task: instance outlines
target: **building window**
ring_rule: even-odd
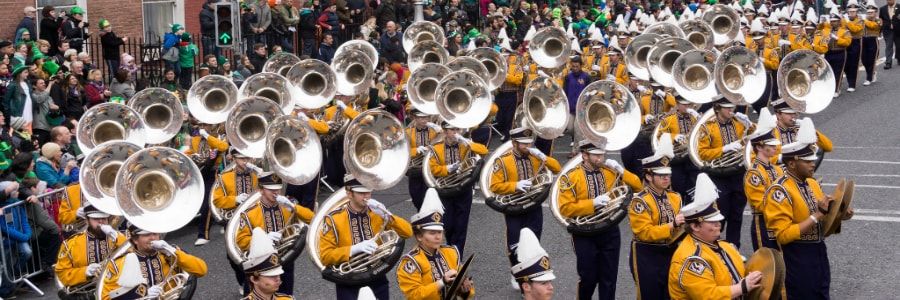
[[[32,33],[33,38],[39,37],[40,33],[40,27],[39,25],[43,17],[42,13],[42,9],[46,6],[53,6],[56,13],[64,12],[68,13],[74,6],[80,6],[82,9],[86,9],[85,5],[84,0],[36,0],[35,6],[37,10],[36,17],[36,29],[38,30],[38,34]],[[85,11],[85,18],[87,14]]]
[[[175,16],[176,0],[143,0],[143,18],[144,38],[147,43],[161,43],[162,38],[166,32],[170,31],[170,27],[174,22]]]

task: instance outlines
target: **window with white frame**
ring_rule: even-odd
[[[144,38],[147,43],[157,43],[161,41],[165,33],[169,31],[172,24],[177,22],[176,8],[179,1],[173,0],[143,0],[143,20]]]

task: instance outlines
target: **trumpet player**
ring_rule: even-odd
[[[849,0],[846,7],[847,16],[844,20],[844,24],[852,36],[851,44],[847,47],[847,58],[844,67],[844,71],[848,81],[848,85],[847,92],[854,92],[856,88],[862,48],[862,39],[864,34],[865,26],[863,19],[857,14],[860,7],[857,0]]]
[[[879,55],[878,42],[878,38],[881,32],[882,22],[878,15],[878,7],[873,0],[869,0],[866,4],[866,14],[864,17],[864,30],[861,49],[861,60],[866,72],[866,80],[862,83],[865,87],[876,81],[876,73],[875,62]]]
[[[771,114],[766,110],[761,113],[755,132],[748,136],[749,146],[753,148],[754,157],[752,162],[744,176],[744,191],[750,205],[752,213],[752,220],[750,229],[752,246],[754,251],[764,247],[779,249],[777,243],[767,229],[763,197],[767,188],[778,178],[782,176],[784,170],[778,165],[773,163],[777,158],[777,147],[782,144],[773,133],[776,122]]]
[[[253,229],[249,248],[246,261],[242,264],[243,269],[249,281],[250,291],[242,300],[290,300],[294,299],[291,295],[279,293],[278,290],[282,284],[281,275],[286,272],[282,267],[280,259],[272,241],[264,230],[258,227]]]
[[[737,247],[730,243],[718,239],[721,233],[721,222],[724,218],[714,203],[717,197],[716,187],[706,174],[700,174],[697,181],[693,203],[683,206],[681,212],[687,225],[686,230],[688,234],[679,244],[673,255],[668,272],[668,292],[672,300],[689,299],[735,299],[747,294],[761,285],[762,274],[758,271],[748,273]]]
[[[406,130],[407,135],[410,139],[410,155],[411,159],[425,155],[430,149],[432,142],[442,130],[440,126],[430,122],[430,116],[414,108],[409,112],[412,117],[412,123]],[[420,210],[427,186],[422,176],[421,168],[417,168],[418,171],[408,172],[408,190],[413,204],[415,208]]]
[[[198,128],[192,131],[189,148],[184,151],[187,155],[191,156],[201,171],[204,181],[204,200],[210,195],[212,186],[216,179],[217,167],[222,163],[224,156],[221,154],[227,153],[229,147],[227,142],[215,136],[210,135],[207,129],[218,125],[199,124]],[[209,212],[209,202],[203,200],[200,211],[200,222],[198,222],[198,228],[197,239],[194,244],[196,246],[202,246],[209,242],[209,231],[211,224],[211,220]]]
[[[489,154],[486,146],[463,137],[460,129],[444,121],[442,125],[444,134],[443,142],[434,145],[432,149],[433,154],[428,162],[432,174],[435,178],[446,177],[461,171],[462,168],[473,167],[466,162],[469,157],[475,154],[483,156]],[[457,247],[460,252],[464,252],[467,234],[467,230],[473,195],[473,183],[469,183],[468,186],[461,187],[458,195],[453,195],[452,199],[446,199],[445,206],[445,233],[448,244]]]
[[[443,244],[443,206],[436,190],[430,188],[426,193],[422,206],[417,213],[411,217],[413,233],[417,243],[415,248],[402,257],[396,272],[398,284],[406,299],[416,300],[421,299],[446,299],[445,294],[451,291],[447,290],[456,279],[462,266],[460,252],[455,246]],[[460,278],[463,282],[456,295],[464,299],[474,298],[475,292],[471,278]]]
[[[683,97],[679,95],[676,99],[677,104],[675,108],[675,113],[669,114],[661,120],[660,136],[665,133],[668,133],[674,145],[686,146],[688,142],[688,137],[697,120],[700,116],[698,112],[692,108],[693,104]],[[685,199],[689,197],[688,191],[692,188],[699,170],[691,161],[686,159],[679,161],[670,161],[671,175],[671,188]]]
[[[701,125],[699,136],[698,150],[700,158],[705,161],[712,161],[727,155],[742,155],[743,139],[752,124],[747,116],[742,113],[734,113],[736,105],[723,98],[714,101],[714,117],[708,122]],[[725,228],[726,235],[725,240],[740,248],[740,234],[744,208],[747,202],[743,189],[743,173],[735,173],[733,174],[720,174],[712,178],[720,192],[717,202],[718,207],[723,211],[724,219],[722,223]]]
[[[660,138],[658,146],[654,155],[642,160],[644,173],[644,190],[634,196],[629,206],[628,213],[634,238],[631,245],[630,269],[638,290],[638,298],[655,299],[668,299],[667,286],[667,274],[674,250],[669,243],[680,237],[680,228],[684,223],[684,216],[680,213],[683,202],[681,196],[669,189],[673,175],[669,163],[674,156],[671,139],[667,134],[663,134]]]
[[[74,287],[84,284],[96,279],[102,270],[105,260],[120,246],[126,242],[126,237],[109,225],[110,215],[98,210],[93,206],[89,204],[83,208],[83,213],[89,225],[86,229],[71,236],[63,242],[60,248],[56,263],[54,267],[57,277],[65,287]]]
[[[851,45],[852,37],[846,26],[843,25],[842,16],[839,12],[836,6],[831,8],[827,30],[830,35],[828,46],[828,50],[825,55],[826,60],[832,69],[836,80],[835,93],[835,97],[840,96],[840,87],[843,79],[844,67],[847,57],[847,47]]]
[[[204,277],[207,273],[207,265],[203,260],[184,251],[160,239],[160,234],[147,231],[132,225],[128,228],[131,248],[127,254],[119,257],[107,264],[106,269],[108,275],[104,279],[104,288],[101,292],[102,300],[114,299],[121,300],[150,298],[155,299],[167,291],[164,285],[167,279],[165,276],[174,274],[173,267],[182,270],[196,277]]]
[[[279,177],[273,173],[261,173],[259,179],[261,197],[255,206],[240,215],[241,221],[236,238],[236,242],[241,251],[249,250],[252,234],[252,228],[262,228],[273,242],[282,242],[282,230],[286,227],[299,221],[309,224],[315,214],[306,207],[296,204],[288,198],[280,194],[284,186]],[[281,276],[282,284],[279,288],[278,293],[293,295],[294,264],[283,265],[285,272]],[[239,283],[243,284],[245,293],[250,290],[245,277],[237,275]]]
[[[344,180],[344,187],[347,193],[348,202],[327,214],[324,220],[319,236],[319,248],[322,264],[326,266],[333,266],[348,262],[353,257],[360,255],[372,255],[379,247],[376,240],[383,230],[393,230],[402,238],[409,238],[412,234],[412,228],[409,222],[400,217],[393,214],[381,203],[371,198],[372,190],[362,184],[351,175],[347,175]],[[367,284],[359,285],[336,284],[336,299],[341,300],[357,299],[357,295],[362,287],[370,287],[378,299],[389,299],[389,288],[387,278],[383,276],[371,278]]]
[[[782,160],[785,165],[784,175],[780,177],[765,191],[765,210],[767,218],[767,225],[772,231],[782,251],[786,270],[785,285],[788,299],[828,299],[830,291],[830,265],[824,240],[826,229],[821,222],[828,211],[833,198],[823,193],[819,184],[813,176],[817,158],[815,146],[816,138],[815,130],[811,120],[807,118],[801,122],[797,141],[782,146]],[[846,219],[852,218],[853,210],[849,209],[841,218]]]
[[[490,187],[491,192],[500,195],[507,195],[526,192],[533,186],[532,178],[536,177],[544,166],[553,173],[559,173],[562,168],[556,159],[548,156],[536,148],[533,148],[534,136],[531,130],[521,127],[510,130],[510,136],[513,148],[496,160],[492,168]],[[528,228],[539,237],[542,231],[543,214],[540,206],[534,206],[522,215],[504,215],[506,226],[506,244],[508,257],[511,265],[515,265],[518,261],[516,255],[516,247],[519,241],[519,233],[521,229]],[[518,288],[518,283],[512,285]]]
[[[594,142],[581,140],[578,147],[583,161],[581,165],[569,171],[561,182],[559,197],[560,212],[567,218],[582,216],[591,216],[606,208],[612,199],[611,191],[623,182],[633,189],[642,189],[642,184],[637,176],[627,170],[614,160],[606,158],[605,140]],[[595,290],[599,289],[599,299],[615,299],[615,294],[621,238],[618,226],[614,224],[591,235],[572,234],[572,240],[577,262],[577,269],[579,277],[578,286],[578,299],[592,299]]]

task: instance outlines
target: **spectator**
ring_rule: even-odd
[[[49,57],[50,46],[49,42],[45,40],[41,39],[40,39],[36,41],[37,49],[32,49],[32,53],[36,55],[36,54],[40,53],[41,54],[45,57]]]
[[[27,219],[26,210],[21,204],[4,211],[4,220],[0,226],[0,230],[5,238],[3,242],[5,249],[16,249],[16,251],[7,251],[4,254],[7,262],[11,262],[15,261],[15,272],[22,272],[32,255],[32,250],[29,242],[31,238],[32,233],[30,225]],[[18,191],[19,184],[14,182],[4,182],[0,185],[3,189],[0,199],[5,199],[3,206],[14,204],[20,201],[18,198]],[[18,255],[14,258],[13,256],[14,252]]]
[[[194,66],[195,57],[199,54],[199,50],[196,45],[192,42],[190,34],[185,32],[181,37],[181,42],[179,46],[179,63],[181,70],[179,77],[181,88],[186,90],[190,89],[192,81],[192,73]]]
[[[48,41],[50,45],[48,56],[56,56],[61,51],[57,48],[60,46],[59,36],[59,32],[62,20],[62,18],[57,16],[57,12],[53,6],[44,6],[42,9],[42,19],[40,23],[40,33],[39,38]]]
[[[92,60],[92,58],[88,53],[84,52],[80,52],[77,56],[78,61],[82,62],[83,66],[83,72],[86,74],[90,72],[92,70],[96,69],[95,65],[93,65]]]
[[[396,24],[393,22],[387,22],[384,32],[380,39],[381,55],[388,59],[388,61],[392,63],[397,62],[404,63],[406,62],[402,41],[402,36],[397,30]]]
[[[70,182],[72,170],[77,166],[77,162],[73,160],[69,161],[66,165],[61,166],[62,151],[58,144],[50,142],[45,144],[41,148],[41,157],[39,157],[35,165],[35,172],[38,178],[46,182],[49,187],[56,188],[63,188]]]
[[[451,32],[448,39],[448,44],[447,48],[449,55],[453,56],[457,56],[461,47],[462,39],[462,35],[457,32]]]
[[[10,131],[4,122],[3,113],[0,113],[0,134],[0,174],[4,173],[10,169],[15,152],[13,138]]]
[[[52,107],[58,109],[56,105],[52,100],[49,94],[48,83],[46,79],[35,79],[34,89],[31,96],[34,103],[34,119],[32,127],[32,138],[37,140],[41,144],[46,143],[50,137],[50,125],[47,120],[47,116]]]
[[[136,82],[139,69],[140,71],[140,66],[136,64],[134,57],[127,53],[122,53],[120,60],[121,60],[122,64],[119,68],[126,70],[129,74],[129,78],[132,83]]]
[[[10,60],[11,65],[14,69],[20,66],[24,66],[28,62],[29,58],[30,52],[28,51],[29,45],[25,43],[17,43],[15,47],[16,51],[13,56]],[[23,28],[19,30],[24,30]]]
[[[249,24],[251,31],[248,37],[248,44],[253,44],[258,43],[267,44],[265,33],[269,28],[272,22],[272,13],[269,6],[268,1],[262,0],[252,0],[247,2],[249,7],[254,11],[256,16],[255,21],[250,21]]]
[[[335,53],[335,49],[333,46],[334,40],[333,35],[329,34],[325,34],[322,42],[319,46],[317,58],[322,61],[329,64],[332,62],[333,57]]]
[[[24,198],[26,211],[33,228],[33,236],[38,239],[40,264],[41,269],[49,271],[56,262],[56,258],[61,244],[59,228],[52,217],[48,213],[40,201],[39,196],[47,191],[47,183],[32,177],[23,179],[20,190],[20,198]]]
[[[12,42],[11,42],[7,40],[0,40],[0,60],[7,60],[5,59],[11,60],[15,52],[15,48],[13,46]]]
[[[171,92],[178,92],[178,83],[176,79],[176,75],[174,69],[166,69],[164,72],[163,80],[161,84],[161,87]]]
[[[111,24],[107,19],[101,19],[99,23],[100,33],[100,37],[102,48],[102,54],[108,68],[109,74],[115,74],[120,65],[120,58],[121,46],[128,41],[128,37],[118,37],[112,29]]]
[[[333,38],[337,38],[340,32],[340,30],[344,29],[344,25],[340,23],[340,21],[336,12],[337,7],[335,3],[325,2],[324,6],[325,10],[319,17],[317,22],[318,26],[322,28],[323,33],[327,33],[331,34]]]
[[[249,60],[246,56],[240,55],[235,55],[235,60],[234,69],[236,74],[240,74],[241,82],[245,79],[252,75],[252,71],[247,67],[251,68],[253,67]]]
[[[225,57],[220,57],[221,67],[221,75],[232,80],[236,85],[240,86],[244,79],[245,79],[240,72],[233,70],[231,62],[224,58]]]
[[[293,0],[277,0],[273,12],[274,15],[272,28],[277,36],[281,36],[281,40],[277,43],[273,43],[281,46],[288,52],[294,53],[293,44],[293,38],[300,20],[298,9],[293,6]]]
[[[185,32],[184,27],[180,24],[173,24],[171,27],[171,31],[164,35],[162,53],[167,54],[171,51],[178,51],[181,40],[181,38]],[[174,71],[176,75],[180,74],[180,62],[179,64],[180,54],[179,59],[171,60],[165,59],[166,68]],[[173,48],[173,46],[175,50],[169,50]]]
[[[244,45],[250,45],[254,44],[255,38],[252,37],[256,34],[255,28],[251,24],[257,23],[258,17],[255,8],[245,2],[241,4],[242,9],[241,14],[241,29],[242,41]],[[253,49],[247,49],[248,55]]]
[[[84,87],[84,92],[87,103],[87,107],[88,109],[99,104],[107,102],[111,96],[111,92],[103,82],[102,72],[96,69],[90,71],[88,74],[88,79],[87,83]]]
[[[85,92],[81,81],[76,74],[70,74],[65,77],[62,86],[63,90],[66,94],[65,99],[65,105],[63,106],[64,115],[68,118],[80,119],[84,112],[84,102],[85,104],[84,96]]]
[[[55,53],[53,59],[57,64],[63,67],[68,60],[65,55],[69,50],[69,43],[67,40],[58,41],[58,44],[53,52]],[[63,68],[67,69],[67,65]],[[78,53],[74,51],[74,49],[73,52]]]
[[[302,48],[301,55],[305,55],[314,56],[316,41],[315,42],[316,34],[316,25],[318,17],[309,5],[310,4],[304,4],[305,1],[301,1],[302,7],[300,10],[300,36],[302,43]]]
[[[250,61],[254,68],[250,71],[254,74],[261,72],[264,65],[268,58],[267,52],[266,45],[262,43],[255,43],[252,48],[252,52],[249,57]]]
[[[412,21],[414,14],[414,10],[412,5],[409,1],[405,0],[394,0],[395,6],[395,12],[396,18],[395,23],[397,23],[400,27],[404,28],[410,25]]]
[[[135,88],[133,82],[130,77],[130,73],[125,69],[120,68],[116,72],[113,81],[110,86],[111,97],[120,97],[126,100],[130,99],[134,96],[135,92]]]
[[[28,65],[29,67],[29,79],[39,78],[44,79],[49,79],[49,74],[43,69],[44,61],[44,55],[40,53],[36,53],[32,60],[32,64]],[[34,68],[31,67],[34,66]]]
[[[55,143],[60,146],[62,152],[61,165],[66,165],[70,161],[78,160],[77,159],[81,152],[76,143],[72,143],[72,138],[74,135],[74,129],[70,130],[67,126],[55,126],[50,132],[50,142]]]
[[[77,58],[77,50],[73,49],[69,49],[64,52],[63,57],[63,61],[62,65],[65,71],[71,72],[73,68],[72,67],[72,63],[78,61]]]
[[[12,125],[11,120],[21,119],[27,127],[33,120],[32,110],[31,87],[27,80],[29,73],[25,65],[15,68],[12,74],[14,80],[8,86],[7,92],[4,96],[3,107],[3,112],[6,117],[5,122]]]
[[[378,5],[374,13],[377,21],[378,28],[385,28],[389,22],[393,22],[397,21],[394,0],[385,0],[381,2],[381,5]]]
[[[36,33],[36,24],[35,20],[36,14],[36,10],[33,6],[28,6],[24,8],[24,18],[20,22],[16,29],[17,33],[16,40],[19,40],[20,36],[18,34],[20,29],[25,29],[31,33]]]
[[[89,30],[87,22],[83,21],[84,10],[76,5],[70,12],[70,16],[63,24],[62,34],[65,39],[69,41],[70,47],[78,52],[82,52],[84,43],[90,36]]]
[[[218,56],[220,52],[216,44],[216,39],[215,32],[216,34],[215,13],[211,4],[219,1],[215,0],[208,0],[203,4],[199,15],[201,39],[203,54],[205,56],[211,55]]]
[[[203,64],[201,64],[200,68],[206,68],[209,70],[210,74],[221,74],[220,70],[219,69],[218,60],[216,56],[210,54],[210,55],[205,55]]]

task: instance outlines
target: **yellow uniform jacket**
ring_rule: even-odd
[[[617,178],[619,176],[616,171],[602,166],[600,170],[592,171],[588,171],[583,164],[574,168],[564,175],[560,181],[559,192],[559,207],[561,214],[567,218],[592,215],[596,212],[593,203],[593,199],[613,189],[618,185]],[[634,174],[626,170],[619,180],[626,184],[633,190],[638,190],[642,189],[642,181]]]
[[[507,76],[501,90],[516,90],[522,87],[524,83],[523,81],[525,76],[524,69],[521,65],[522,63],[519,56],[511,53],[507,59]]]
[[[367,207],[365,212],[356,213],[350,210],[348,203],[328,213],[324,220],[319,235],[319,247],[322,264],[327,266],[336,265],[350,260],[350,250],[351,246],[372,238],[380,233],[386,222],[388,229],[394,230],[402,238],[412,237],[412,228],[409,222],[399,216],[393,215],[389,220],[385,220]]]
[[[828,44],[829,50],[843,50],[850,46],[852,41],[852,37],[850,33],[845,26],[840,26],[837,28],[830,28],[829,33],[835,33],[836,38],[831,38]]]
[[[675,228],[674,226],[675,216],[679,214],[682,206],[682,200],[679,194],[671,191],[665,191],[662,193],[658,193],[648,188],[635,195],[630,204],[628,212],[631,225],[635,240],[645,243],[660,244],[665,244],[667,240],[675,235]]]
[[[676,136],[680,134],[687,137],[697,121],[695,117],[689,113],[677,113],[677,112],[667,116],[661,120],[661,126],[659,134],[656,139],[664,133],[669,133],[674,143]]]
[[[809,36],[799,36],[794,34],[790,34],[789,37],[791,51],[801,50],[802,49],[812,50],[818,53],[823,54],[828,51],[827,45],[825,39],[824,41],[825,36],[821,35],[822,31],[818,31],[813,34],[812,40],[810,40]]]
[[[451,270],[455,270],[459,271],[462,263],[458,249],[454,246],[450,245],[442,245],[434,254],[430,254],[419,246],[405,254],[401,259],[397,271],[397,279],[400,289],[403,293],[405,298],[411,300],[425,300],[429,299],[440,300],[444,292],[443,288],[440,288],[439,282],[447,271]],[[468,292],[467,299],[474,298],[474,288]]]
[[[462,143],[456,143],[455,145],[449,146],[443,142],[433,146],[432,150],[433,154],[428,162],[431,172],[434,177],[445,177],[449,175],[448,165],[464,160],[468,155],[470,151],[475,154],[481,155],[485,155],[488,153],[488,149],[482,144],[473,142],[469,145]]]
[[[641,119],[643,125],[643,118],[649,114],[659,117],[672,109],[676,104],[676,98],[670,93],[666,93],[665,101],[660,101],[660,99],[654,95],[652,89],[647,89],[641,96],[640,104],[642,120]]]
[[[252,233],[252,229],[257,227],[261,228],[267,232],[275,232],[283,229],[294,222],[291,222],[291,217],[295,215],[302,222],[309,224],[314,216],[313,212],[307,208],[300,205],[295,204],[293,210],[278,204],[271,207],[265,205],[260,200],[254,207],[241,214],[241,223],[236,237],[236,241],[239,248],[244,251],[248,251]]]
[[[675,251],[669,270],[668,285],[669,294],[673,300],[688,299],[722,300],[731,299],[730,286],[738,283],[746,274],[746,269],[739,253],[733,244],[723,241],[717,241],[711,244],[696,239],[691,235],[687,235]]]
[[[409,126],[411,127],[406,128],[406,134],[409,139],[410,149],[410,158],[418,157],[417,148],[420,146],[424,146],[428,147],[430,141],[434,139],[438,134],[438,132],[426,126],[420,129],[414,126]]]
[[[115,241],[104,236],[98,238],[85,231],[72,235],[60,245],[57,261],[54,267],[57,277],[63,285],[68,287],[73,286],[87,282],[89,279],[85,273],[87,266],[93,263],[101,263],[120,246],[126,242],[127,238],[122,234],[118,234]]]
[[[773,135],[780,140],[782,144],[777,147],[777,153],[781,153],[781,149],[782,145],[784,145],[789,144],[795,141],[797,132],[799,129],[798,127],[788,128],[786,129],[776,125],[776,130],[773,131]],[[833,143],[829,138],[819,131],[817,129],[817,141],[816,145],[820,148],[825,152],[829,152],[833,151]]]
[[[251,194],[257,190],[257,175],[254,173],[248,170],[246,174],[237,175],[235,169],[227,172],[222,173],[219,178],[220,179],[219,186],[213,189],[213,204],[217,207],[223,209],[232,209],[237,206],[236,197],[241,194]]]
[[[104,288],[102,292],[102,300],[121,298],[126,299],[131,299],[145,296],[148,288],[160,284],[164,282],[166,274],[175,275],[169,272],[175,258],[170,258],[162,253],[157,253],[150,255],[145,255],[133,250],[129,250],[137,255],[143,277],[147,280],[147,284],[138,286],[129,290],[125,290],[119,286],[117,282],[122,268],[124,264],[125,254],[119,257],[107,265],[108,276],[104,279]],[[178,249],[175,254],[177,257],[177,267],[186,272],[197,277],[204,277],[207,273],[207,265],[203,260]]]
[[[700,128],[698,146],[698,151],[701,159],[705,161],[710,161],[722,156],[723,152],[722,150],[724,145],[741,140],[745,135],[747,130],[744,124],[733,118],[725,123],[719,123],[717,118],[713,117]]]
[[[604,57],[604,59],[601,63],[601,69],[599,72],[600,76],[600,80],[612,79],[609,77],[613,77],[618,84],[627,85],[629,82],[629,75],[626,69],[626,64],[620,59],[618,63],[613,66],[609,60],[608,57]]]
[[[765,204],[764,199],[766,189],[778,178],[784,174],[783,170],[780,166],[769,161],[763,161],[754,157],[752,165],[745,174],[744,179],[744,189],[745,195],[751,208],[754,213],[763,213]]]
[[[824,230],[821,223],[815,225],[810,232],[800,232],[799,223],[805,220],[818,209],[815,201],[825,197],[817,181],[813,178],[801,180],[786,172],[782,177],[778,178],[767,190],[765,196],[765,211],[767,228],[773,231],[779,244],[783,245],[795,242],[818,242],[824,239]]]
[[[876,17],[875,20],[865,20],[864,23],[865,28],[863,36],[866,37],[879,37],[881,33],[882,21],[881,19]]]
[[[537,175],[542,161],[538,158],[529,154],[517,155],[514,150],[509,150],[493,163],[490,185],[491,192],[502,195],[514,194],[516,191],[516,183],[520,180],[529,179]],[[562,169],[559,163],[555,158],[547,156],[545,165],[551,172],[557,173]]]
[[[323,135],[328,133],[329,131],[329,127],[326,122],[324,122],[320,120],[313,119],[309,119],[308,121],[308,125],[319,135]]]
[[[762,52],[756,51],[762,58],[764,66],[768,71],[777,71],[780,64],[780,58],[778,48],[770,47],[766,46],[762,48]]]
[[[251,293],[247,296],[243,298],[240,299],[243,300],[293,300],[294,298],[290,295],[278,293],[274,293],[273,298],[267,298],[261,295],[257,294],[253,291],[251,291]]]
[[[78,220],[77,211],[81,206],[81,192],[79,182],[66,187],[66,191],[65,191],[68,201],[61,201],[58,213],[58,218],[60,225],[75,224]]]
[[[863,37],[863,31],[865,28],[863,20],[858,17],[854,20],[844,19],[843,23],[850,33],[853,39],[858,39]]]
[[[220,153],[224,153],[228,152],[229,144],[225,141],[210,135],[206,140],[209,147],[210,153],[199,153],[200,149],[200,144],[203,139],[201,136],[195,136],[191,137],[191,143],[189,149],[184,154],[190,155],[194,154],[207,155],[215,155],[215,164],[217,165],[221,164],[223,159],[225,155],[217,155],[218,153],[211,151],[214,150]]]
[[[351,105],[347,105],[346,109],[342,110],[342,115],[349,120],[351,120],[357,116],[360,113],[354,109]],[[335,104],[326,108],[324,114],[324,121],[332,121],[338,108]]]

